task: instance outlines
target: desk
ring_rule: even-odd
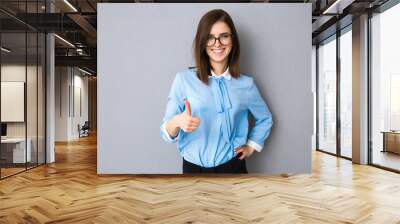
[[[31,162],[31,146],[32,142],[30,138],[26,138],[28,143],[26,149],[27,149],[25,153],[25,138],[7,138],[5,139],[1,139],[2,150],[1,155],[6,161],[6,163],[20,163]],[[27,158],[27,161],[24,160]]]
[[[382,152],[390,152],[398,154],[400,154],[400,131],[384,131],[380,133],[383,133],[383,148]]]

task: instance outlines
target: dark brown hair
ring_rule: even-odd
[[[229,71],[232,77],[237,78],[240,76],[240,67],[239,63],[240,49],[239,39],[233,22],[229,14],[221,9],[215,9],[206,13],[201,19],[198,25],[197,32],[193,43],[194,51],[194,56],[196,64],[197,70],[197,75],[200,80],[208,86],[208,78],[211,74],[210,70],[211,66],[209,61],[209,57],[206,51],[206,45],[209,34],[213,25],[217,22],[221,21],[226,23],[230,27],[232,34],[232,48],[230,53],[228,57],[228,61]]]

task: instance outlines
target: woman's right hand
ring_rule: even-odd
[[[200,120],[198,117],[194,117],[191,115],[191,111],[190,104],[188,100],[185,100],[184,105],[185,103],[185,111],[178,115],[176,115],[176,121],[179,128],[186,132],[192,132],[196,130],[199,126],[200,124]]]
[[[192,132],[196,130],[199,127],[200,123],[200,119],[197,117],[192,117],[191,114],[190,104],[188,100],[185,100],[185,111],[180,114],[174,116],[171,120],[167,122],[166,127],[168,134],[174,138],[178,135],[179,130],[181,129],[185,132]]]

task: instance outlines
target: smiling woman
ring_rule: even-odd
[[[161,136],[170,144],[178,141],[178,148],[183,160],[183,173],[247,173],[245,158],[250,156],[256,151],[260,152],[266,139],[269,135],[272,125],[272,116],[253,79],[249,76],[241,74],[239,63],[240,47],[238,35],[230,15],[221,9],[216,9],[206,13],[200,20],[194,42],[194,55],[196,63],[196,68],[177,73],[168,97],[166,112],[160,128]],[[255,120],[255,125],[249,133],[248,115],[250,111]]]
[[[225,70],[225,66],[229,66],[229,73],[235,78],[240,77],[240,66],[239,64],[240,48],[239,38],[232,20],[228,13],[222,10],[219,9],[215,10],[211,10],[203,16],[199,23],[196,36],[194,42],[194,55],[198,71],[199,79],[208,85],[208,78],[211,74],[211,68],[220,75]]]

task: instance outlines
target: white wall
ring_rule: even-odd
[[[18,81],[25,82],[26,69],[25,65],[11,64],[7,65],[2,65],[1,68],[1,81]],[[25,123],[23,122],[9,122],[11,123],[7,123],[7,137],[24,137],[25,135]],[[33,68],[29,66],[28,67],[28,74],[32,74],[29,71]],[[7,108],[2,108],[3,111]]]
[[[27,73],[28,82],[30,87],[36,86],[36,79],[32,76],[36,76],[36,66],[29,66],[25,67],[25,65],[11,64],[1,65],[1,76],[2,74],[1,81],[4,82],[11,81],[26,82],[25,78]],[[27,88],[27,105],[28,109],[27,114],[27,119],[29,123],[28,126],[28,138],[30,133],[36,133],[36,124],[37,114],[32,112],[36,110],[37,105],[36,102],[36,88]],[[25,137],[25,122],[7,122],[7,137]],[[7,108],[2,108],[3,111]]]
[[[72,108],[72,116],[71,125],[72,129],[71,130],[71,134],[73,138],[77,138],[79,137],[78,128],[77,129],[78,124],[83,125],[85,121],[88,121],[88,77],[86,76],[82,76],[80,75],[84,73],[80,73],[76,74],[75,72],[74,79],[74,83],[73,84],[75,92],[73,93],[76,94],[72,97],[75,101],[71,104],[74,104],[74,108]],[[81,107],[81,111],[79,111],[79,107]],[[77,70],[74,71],[76,72]],[[80,99],[79,97],[80,94]]]
[[[36,158],[38,158],[40,163],[44,163],[44,136],[45,132],[44,127],[45,123],[44,118],[44,79],[43,81],[44,76],[42,66],[31,65],[25,66],[25,64],[11,63],[1,65],[1,82],[24,82],[26,85],[26,105],[21,108],[23,113],[26,113],[26,120],[21,122],[5,122],[7,125],[7,137],[12,138],[19,138],[27,136],[30,141],[31,154],[33,162],[36,162]],[[2,107],[1,110],[4,111],[11,108]],[[12,113],[14,111],[8,111]],[[39,156],[36,156],[38,152]]]
[[[55,130],[55,141],[67,141],[79,138],[78,128],[78,124],[83,125],[84,122],[88,120],[88,78],[81,72],[75,68],[71,67],[56,67],[55,94],[55,121],[56,125]],[[81,114],[77,105],[81,105]]]
[[[69,100],[68,91],[68,86],[70,82],[68,74],[68,67],[56,67],[55,70],[55,141],[68,141],[68,122],[67,124],[69,114],[68,109],[69,105],[68,100]]]

